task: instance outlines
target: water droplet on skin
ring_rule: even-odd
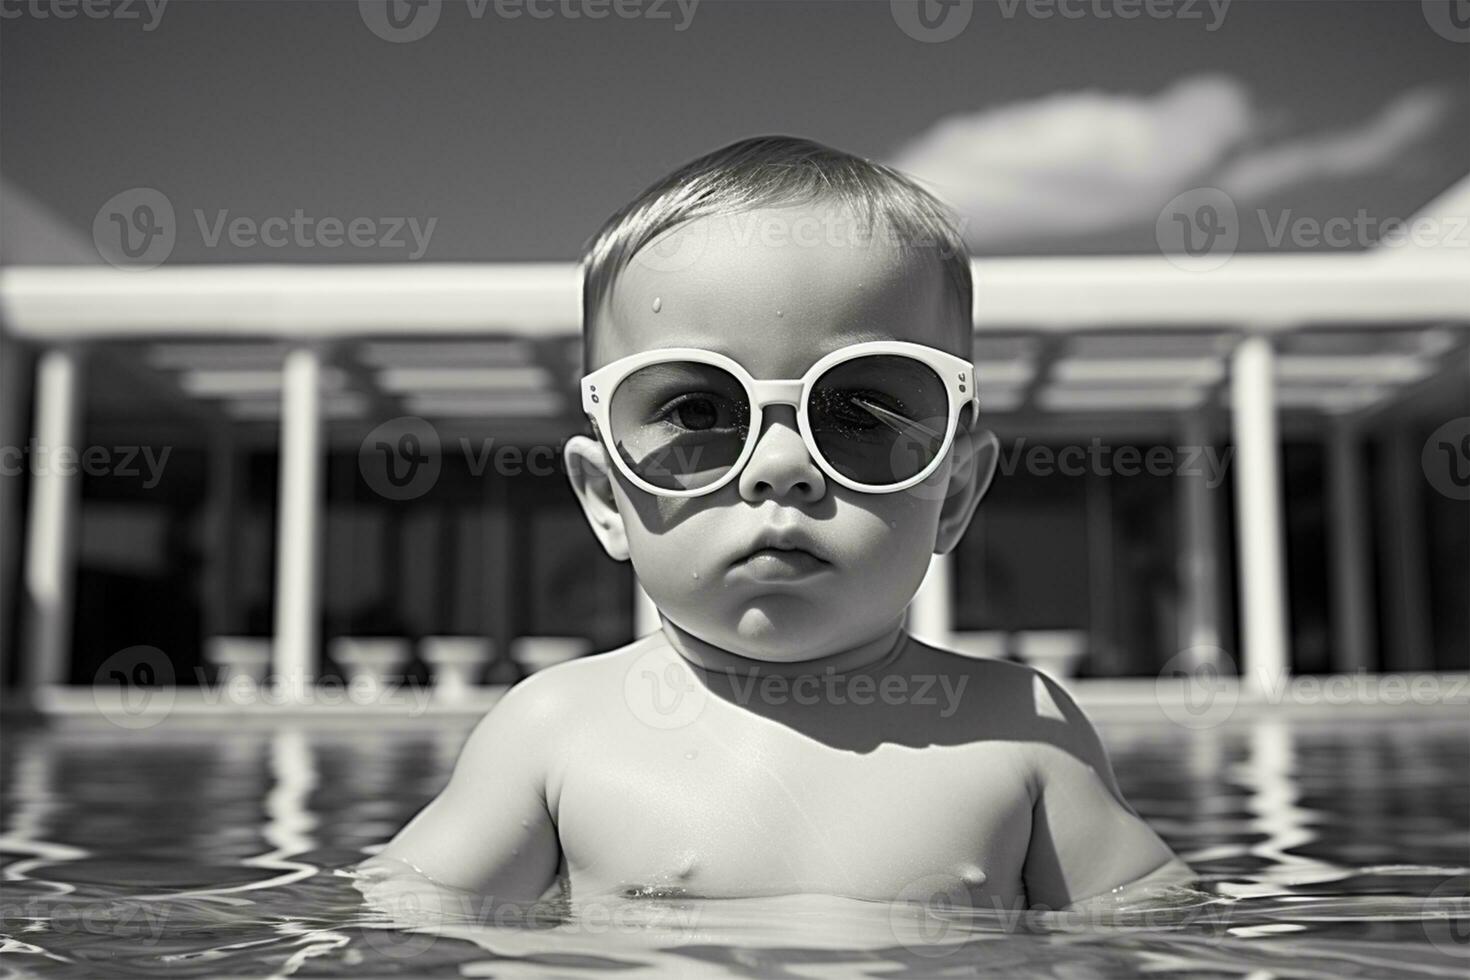
[[[695,572],[692,572],[692,579],[698,580],[697,579],[699,578],[699,574],[696,570]]]
[[[662,306],[662,302],[661,297],[655,297],[652,302],[652,311],[655,313],[660,313]]]
[[[686,760],[693,760],[697,758],[699,752],[691,750],[691,751],[686,752],[684,756]]]
[[[777,318],[783,318],[784,314],[782,310],[777,310],[776,313]]]

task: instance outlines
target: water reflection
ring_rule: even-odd
[[[580,976],[615,970],[624,976],[1114,976],[1173,969],[1215,975],[1462,976],[1470,943],[1468,884],[1470,742],[1457,726],[1388,723],[1333,728],[1266,719],[1254,726],[1185,733],[1138,727],[1104,731],[1122,786],[1138,810],[1203,874],[1198,889],[1077,914],[1007,916],[941,906],[899,906],[810,896],[725,902],[617,899],[600,905],[547,906],[534,919],[506,920],[477,896],[429,896],[417,908],[366,903],[355,880],[332,872],[370,853],[444,784],[466,731],[318,733],[292,728],[260,733],[154,732],[117,736],[21,732],[1,742],[4,870],[1,968],[57,977],[353,975]]]

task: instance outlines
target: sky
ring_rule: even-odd
[[[174,0],[61,19],[69,0],[0,0],[0,174],[89,240],[105,204],[138,188],[156,191],[172,206],[178,231],[167,262],[571,260],[609,213],[683,160],[741,137],[774,131],[806,136],[914,171],[957,206],[979,254],[1134,252],[1156,248],[1156,218],[1170,197],[1202,187],[1223,189],[1242,210],[1241,248],[1308,247],[1269,239],[1280,218],[1366,216],[1371,223],[1406,217],[1470,170],[1470,34],[1415,0],[1153,0],[1152,16],[1139,0],[977,0],[953,36],[922,35],[924,23],[952,30],[945,5],[928,6],[929,21],[878,0],[624,0],[457,0],[399,8],[413,41],[395,33],[379,0]],[[308,232],[262,241],[266,221],[299,215],[302,222],[369,220],[357,245]]]

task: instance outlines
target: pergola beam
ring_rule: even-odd
[[[93,267],[9,267],[0,272],[0,313],[15,336],[43,341],[137,337],[267,337],[308,338],[500,334],[539,337],[576,335],[580,321],[580,273],[574,262],[326,266],[175,266],[139,272]],[[976,329],[1078,332],[1127,328],[1205,329],[1254,324],[1269,309],[1276,331],[1317,323],[1343,328],[1374,328],[1470,318],[1470,263],[1451,249],[1447,255],[1425,254],[1413,262],[1393,262],[1378,254],[1242,255],[1208,273],[1187,272],[1160,256],[988,259],[974,261]]]

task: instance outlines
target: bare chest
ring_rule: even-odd
[[[715,897],[818,893],[861,898],[926,900],[936,890],[963,891],[973,900],[1013,903],[1022,897],[1021,874],[1031,827],[1031,801],[1022,768],[1009,745],[905,747],[885,744],[867,752],[839,751],[805,739],[720,739],[694,734],[660,739],[638,752],[586,751],[567,764],[557,805],[557,826],[575,894],[663,892]]]

